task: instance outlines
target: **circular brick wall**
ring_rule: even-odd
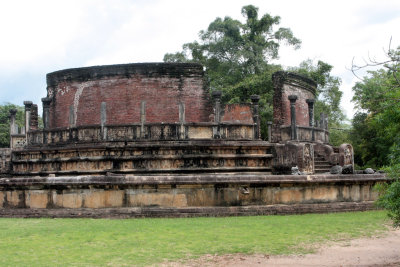
[[[118,125],[138,123],[145,117],[145,123],[157,123],[161,122],[170,123],[179,121],[179,106],[185,106],[185,122],[208,122],[212,109],[208,93],[204,85],[204,74],[202,66],[198,64],[182,63],[141,63],[137,64],[127,64],[68,69],[47,74],[47,95],[51,99],[49,125],[49,129],[91,125],[100,125],[102,120],[109,125]]]

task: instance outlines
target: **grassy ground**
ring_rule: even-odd
[[[245,253],[287,254],[310,252],[310,248],[313,244],[332,240],[372,235],[385,230],[385,213],[381,211],[281,216],[170,219],[128,219],[124,220],[88,219],[0,219],[0,266],[115,266],[146,265],[164,261],[195,257],[206,254]]]

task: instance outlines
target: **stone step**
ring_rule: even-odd
[[[316,169],[315,168],[314,173],[330,173],[330,169]]]
[[[329,164],[315,164],[315,167],[324,168],[330,168],[333,167]]]

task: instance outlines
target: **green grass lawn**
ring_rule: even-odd
[[[121,220],[109,219],[10,219],[4,218],[0,219],[0,266],[113,266],[146,265],[164,261],[197,257],[206,254],[249,253],[282,254],[307,253],[314,244],[334,240],[368,236],[385,231],[387,222],[383,211],[278,216],[164,219],[125,219]]]

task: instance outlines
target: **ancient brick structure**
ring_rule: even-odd
[[[274,89],[274,93],[273,104],[274,108],[272,134],[272,142],[278,142],[290,140],[303,141],[321,141],[324,143],[329,143],[329,134],[326,123],[320,124],[319,128],[314,122],[314,105],[316,89],[316,83],[308,78],[293,73],[283,72],[279,71],[273,75]]]
[[[258,106],[259,96],[253,95],[250,103],[221,105],[221,92],[215,91],[210,95],[205,83],[202,65],[196,64],[141,63],[62,70],[47,75],[47,95],[43,100],[43,129],[39,129],[37,105],[25,100],[26,131],[15,129],[15,111],[10,112],[11,132],[11,148],[2,152],[0,170],[4,178],[0,178],[0,216],[79,216],[110,217],[267,214],[371,209],[376,195],[370,190],[375,183],[387,180],[382,174],[366,177],[362,175],[313,175],[328,171],[333,164],[353,165],[353,151],[351,145],[345,144],[337,148],[330,146],[326,117],[317,125],[314,121],[315,82],[293,73],[279,72],[274,75],[274,116],[269,142],[260,139],[260,122]],[[297,167],[301,175],[289,176],[293,167]]]
[[[142,121],[149,123],[172,123],[180,121],[179,106],[185,107],[185,122],[208,122],[212,107],[209,101],[209,94],[203,83],[203,67],[198,64],[170,64],[145,63],[141,64],[129,64],[71,69],[54,72],[47,75],[47,89],[48,97],[51,101],[49,112],[49,129],[68,127],[95,125],[100,125],[103,113],[104,123],[116,125],[138,123]]]

